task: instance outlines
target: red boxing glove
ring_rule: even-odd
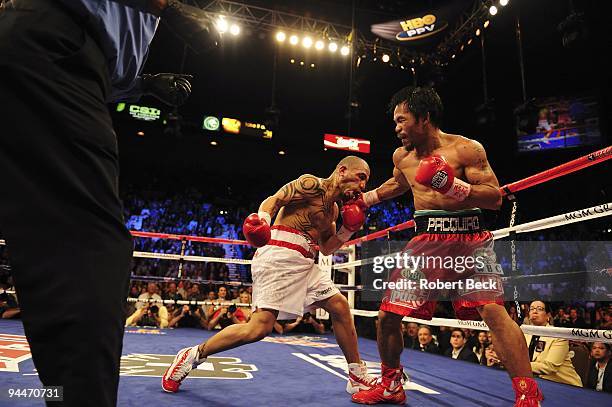
[[[271,237],[271,230],[269,224],[265,218],[255,213],[251,213],[245,220],[243,224],[243,233],[247,241],[252,245],[256,247],[261,247],[267,244]]]
[[[337,233],[336,235],[341,241],[345,242],[349,240],[352,234],[360,229],[366,221],[366,212],[367,206],[361,197],[346,202],[341,209],[341,214],[343,221],[343,225]]]
[[[454,177],[454,170],[442,156],[434,155],[421,160],[417,168],[415,176],[415,180],[419,183],[425,186],[433,189],[443,194],[462,202],[469,194],[471,189],[471,185],[459,179]]]

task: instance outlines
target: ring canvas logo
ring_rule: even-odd
[[[0,372],[19,372],[19,363],[31,358],[30,348],[26,338],[22,335],[0,334]]]
[[[189,378],[210,379],[235,379],[239,380],[252,379],[253,377],[252,373],[259,369],[253,364],[242,363],[241,359],[230,357],[209,357],[206,361],[190,372]],[[173,362],[175,355],[143,354],[130,354],[121,357],[120,376],[141,376],[162,377],[166,370]]]

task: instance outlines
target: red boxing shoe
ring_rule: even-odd
[[[382,363],[381,376],[373,387],[367,390],[363,390],[351,396],[351,401],[360,404],[379,404],[383,403],[388,404],[405,404],[406,400],[406,396],[403,387],[406,378],[403,372],[403,368],[400,364],[399,368],[389,368]]]
[[[540,401],[542,401],[544,397],[538,387],[537,382],[533,378],[525,377],[514,377],[512,380],[512,385],[515,392],[515,402],[514,407],[540,407]]]

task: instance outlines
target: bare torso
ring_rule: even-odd
[[[314,242],[319,243],[320,234],[325,231],[335,227],[335,222],[339,214],[338,204],[329,199],[331,187],[327,181],[317,177],[307,175],[299,178],[306,184],[304,188],[312,192],[308,194],[308,199],[290,203],[281,208],[276,217],[274,224],[287,226],[300,231],[310,236]]]
[[[416,182],[415,177],[416,170],[419,164],[420,160],[428,156],[436,154],[445,157],[446,161],[453,167],[455,177],[466,180],[464,175],[466,164],[463,159],[462,149],[474,148],[468,144],[469,140],[463,137],[455,135],[445,134],[441,136],[441,145],[437,148],[423,156],[418,156],[416,150],[408,152],[402,147],[398,148],[394,154],[393,159],[395,166],[402,174],[409,184],[413,195],[414,205],[416,210],[434,209],[451,210],[457,210],[473,208],[474,205],[464,201],[462,202],[446,196],[427,187]]]

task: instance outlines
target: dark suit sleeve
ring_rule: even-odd
[[[458,359],[478,364],[478,360],[476,356],[472,350],[466,347],[464,347],[460,353]]]
[[[610,393],[612,393],[612,363],[609,361],[606,367],[604,374],[603,387],[603,391]]]

